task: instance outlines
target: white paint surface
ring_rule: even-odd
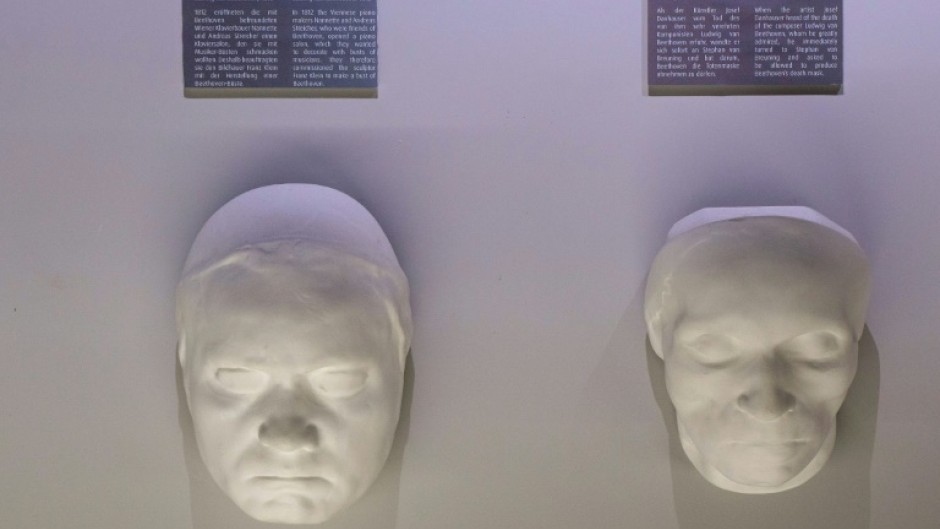
[[[665,386],[676,410],[677,428],[684,453],[706,480],[723,489],[748,494],[778,493],[801,485],[816,475],[828,460],[836,440],[836,415],[855,376],[858,364],[858,343],[862,336],[870,289],[868,261],[851,235],[812,209],[792,208],[734,208],[702,210],[680,220],[670,231],[671,236],[653,262],[647,282],[644,311],[650,344],[665,364]]]
[[[407,281],[387,240],[374,218],[357,202],[336,190],[311,184],[285,184],[259,188],[240,195],[217,211],[200,231],[187,258],[187,265],[176,291],[179,355],[185,393],[199,452],[213,480],[238,507],[255,519],[275,523],[320,524],[353,505],[374,482],[389,455],[399,418],[405,366],[412,330]]]
[[[246,100],[212,101],[182,99],[180,3],[91,0],[82,3],[10,2],[0,21],[0,314],[0,527],[56,529],[240,529],[265,527],[240,513],[202,470],[176,371],[173,292],[192,240],[213,211],[244,191],[272,183],[307,182],[335,187],[365,205],[386,231],[411,284],[416,325],[400,428],[388,465],[361,502],[323,526],[368,529],[550,529],[570,527],[688,529],[935,527],[940,515],[940,442],[939,327],[940,199],[940,101],[929,87],[940,85],[940,34],[925,22],[940,18],[938,2],[846,4],[845,96],[654,99],[643,96],[643,2],[583,1],[388,2],[379,6],[380,97],[373,101]],[[839,416],[838,441],[828,464],[812,481],[785,493],[758,496],[727,493],[703,480],[681,452],[658,358],[646,350],[641,295],[648,267],[674,221],[701,207],[806,204],[853,232],[869,258],[874,281],[867,330],[860,344],[858,373]]]

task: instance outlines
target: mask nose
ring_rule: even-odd
[[[795,407],[796,401],[792,394],[781,387],[779,380],[782,374],[780,366],[772,361],[767,361],[753,371],[744,390],[737,399],[737,407],[758,421],[767,422],[776,420],[790,411]]]
[[[293,452],[299,450],[310,452],[316,449],[319,444],[319,431],[307,418],[297,415],[273,417],[265,421],[259,428],[258,436],[261,443],[265,446],[282,452]]]
[[[269,404],[273,411],[259,427],[258,434],[259,441],[266,447],[283,452],[292,452],[300,450],[312,452],[320,445],[320,432],[314,420],[316,413],[315,407],[308,399],[303,390],[296,387],[282,389]]]

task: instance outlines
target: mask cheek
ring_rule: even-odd
[[[245,420],[236,408],[223,406],[217,401],[217,397],[202,389],[195,388],[190,409],[193,421],[193,429],[200,455],[205,465],[216,482],[224,489],[237,480],[233,474],[239,453],[243,451],[247,437],[244,427],[238,425]]]

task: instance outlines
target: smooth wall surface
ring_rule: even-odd
[[[837,97],[653,98],[644,97],[644,6],[639,0],[429,2],[412,0],[380,3],[380,97],[376,100],[185,100],[182,95],[179,1],[9,2],[0,19],[0,478],[0,528],[258,528],[216,489],[196,456],[174,355],[173,290],[190,244],[204,221],[227,200],[248,189],[279,182],[312,182],[336,187],[366,204],[386,230],[412,283],[415,332],[406,409],[391,462],[375,488],[353,509],[324,528],[533,528],[932,528],[940,518],[940,325],[940,149],[940,124],[938,3],[917,0],[902,4],[852,2],[846,5],[845,95]],[[875,280],[858,378],[840,419],[838,444],[827,468],[799,490],[763,497],[734,495],[705,484],[680,452],[658,359],[647,350],[641,307],[646,270],[672,222],[702,206],[798,204],[814,207],[854,233],[869,254]]]

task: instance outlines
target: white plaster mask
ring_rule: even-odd
[[[869,273],[865,256],[850,234],[810,209],[795,208],[738,208],[703,210],[679,222],[651,267],[645,298],[645,314],[650,344],[665,363],[666,389],[675,408],[681,445],[697,470],[711,483],[726,490],[744,493],[774,493],[796,487],[815,475],[829,458],[836,436],[835,418],[856,373],[858,342],[862,334],[869,293]]]
[[[405,360],[410,346],[411,329],[407,282],[383,233],[366,209],[344,194],[321,186],[294,184],[259,188],[233,199],[210,219],[195,241],[176,295],[180,361],[198,449],[213,479],[244,512],[260,521],[284,523],[322,523],[355,502],[376,479],[389,453],[399,416]]]

